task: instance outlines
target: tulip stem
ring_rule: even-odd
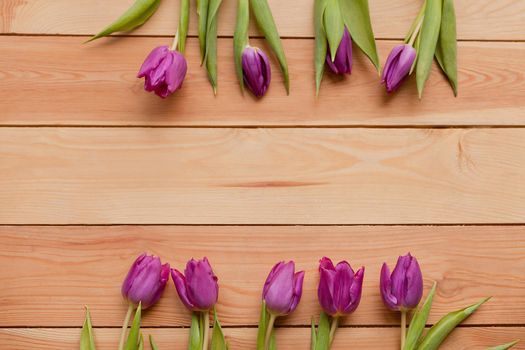
[[[265,339],[265,343],[264,348],[265,350],[269,349],[269,345],[271,336],[276,318],[276,316],[275,315],[270,313],[270,319],[269,319],[266,331]]]
[[[330,332],[329,337],[329,342],[330,346],[331,346],[334,340],[336,331],[338,327],[339,321],[339,317],[335,316],[332,320]]]
[[[179,40],[179,31],[178,28],[172,44],[171,46],[171,50],[173,51],[177,49]]]
[[[422,25],[424,18],[424,16],[423,16],[417,25],[413,32],[411,37],[410,38],[408,44],[409,45],[413,47],[414,45],[414,43],[418,35]]]
[[[123,350],[124,348],[124,344],[126,336],[128,325],[131,318],[131,316],[134,310],[134,304],[130,303],[125,317],[121,332],[119,343],[118,350]]]
[[[209,319],[209,311],[206,311],[202,313],[203,321],[203,339],[202,350],[207,350],[208,348],[208,344],[209,328],[210,324]]]
[[[406,331],[407,315],[407,311],[405,310],[401,310],[401,350],[403,350],[405,345],[406,337]]]

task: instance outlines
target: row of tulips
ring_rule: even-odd
[[[395,91],[414,70],[420,99],[431,70],[432,63],[435,57],[457,96],[457,57],[456,20],[453,0],[424,0],[421,10],[411,27],[403,44],[396,46],[389,55],[381,75],[381,81],[389,93]],[[367,0],[314,0],[315,14],[315,73],[316,91],[318,95],[325,68],[338,75],[352,74],[352,49],[353,43],[368,57],[377,70],[381,71]],[[248,29],[251,12],[279,64],[287,91],[289,92],[289,75],[286,57],[271,10],[266,0],[238,0],[238,9],[234,39],[234,57],[237,75],[242,91],[246,87],[257,97],[263,97],[268,90],[271,80],[271,68],[268,56],[261,48],[250,46]],[[138,77],[145,78],[144,89],[165,98],[181,88],[187,72],[187,63],[184,55],[189,19],[189,0],[181,0],[179,26],[173,45],[156,47],[148,56],[140,69]],[[206,68],[213,91],[217,94],[217,34],[219,10],[222,0],[196,0],[197,6],[201,64]],[[115,32],[131,30],[147,21],[159,6],[161,0],[136,0],[135,4],[116,21],[90,40],[94,40]]]
[[[227,350],[228,346],[215,310],[219,292],[218,280],[207,258],[200,260],[190,259],[183,273],[171,268],[169,264],[162,264],[160,258],[143,254],[132,265],[122,285],[122,294],[129,305],[122,329],[118,350],[138,350],[144,348],[144,341],[140,329],[141,312],[157,303],[162,296],[170,275],[182,302],[192,315],[188,350],[197,350]],[[435,283],[423,305],[414,313],[407,334],[406,329],[407,313],[417,308],[423,295],[423,279],[421,270],[416,258],[409,254],[399,257],[392,274],[384,262],[380,277],[380,290],[383,302],[388,309],[401,312],[401,350],[436,350],[454,328],[479,308],[488,298],[468,307],[448,314],[426,332],[424,331],[436,289]],[[318,301],[323,311],[316,326],[312,321],[311,350],[327,350],[331,348],[341,318],[354,312],[360,304],[365,267],[354,271],[348,261],[342,261],[335,265],[328,257],[320,259],[319,270]],[[274,332],[275,319],[291,314],[300,303],[305,271],[295,271],[295,262],[278,262],[270,272],[263,287],[261,314],[256,342],[258,350],[273,350],[277,348]],[[95,350],[95,342],[88,310],[79,345],[81,350]],[[518,342],[513,342],[489,349],[509,349]],[[209,336],[211,311],[214,319],[211,341]],[[150,335],[150,345],[153,350],[159,349],[154,340]],[[134,311],[133,323],[128,333],[128,324]]]

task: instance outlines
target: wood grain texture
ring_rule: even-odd
[[[273,82],[267,97],[257,102],[248,92],[243,99],[235,76],[230,39],[219,39],[219,97],[214,97],[205,72],[199,65],[198,40],[190,38],[188,52],[189,70],[183,89],[166,101],[143,91],[143,81],[136,78],[137,71],[148,52],[155,46],[169,43],[165,38],[128,38],[87,46],[80,45],[83,38],[45,37],[0,37],[0,76],[3,82],[0,86],[0,125],[157,125],[214,126],[264,125],[268,126],[325,125],[349,126],[364,125],[525,125],[525,43],[497,43],[465,42],[459,44],[459,75],[460,95],[455,99],[443,75],[435,67],[421,101],[417,97],[415,79],[411,79],[394,95],[387,95],[371,65],[361,54],[356,54],[353,75],[342,80],[329,75],[325,77],[319,98],[315,99],[313,63],[313,40],[284,40],[285,48],[288,55],[292,85],[291,95],[287,96],[277,67],[273,65]],[[385,58],[390,50],[398,42],[382,41],[379,45],[381,57]]]
[[[134,258],[143,251],[154,253],[178,269],[183,269],[188,259],[208,256],[219,279],[220,295],[217,309],[222,323],[227,326],[255,326],[258,321],[262,286],[272,266],[279,260],[294,259],[298,268],[306,271],[302,301],[295,313],[278,321],[282,325],[309,325],[311,317],[321,312],[317,301],[318,261],[325,254],[337,261],[346,259],[356,268],[364,265],[366,269],[361,305],[354,314],[343,321],[346,325],[397,325],[399,314],[385,310],[379,294],[379,272],[383,262],[394,265],[398,255],[410,251],[418,258],[423,271],[426,292],[436,280],[439,285],[429,323],[434,322],[447,313],[489,296],[494,297],[465,323],[473,325],[525,325],[525,226],[434,227],[430,226],[321,226],[317,227],[209,226],[196,226],[26,227],[2,226],[0,230],[1,249],[0,254],[0,327],[28,326],[41,327],[81,325],[82,305],[89,305],[96,327],[119,326],[127,308],[120,294],[120,285]],[[188,326],[189,314],[179,300],[171,280],[159,305],[147,311],[143,322],[144,326]]]
[[[47,34],[93,34],[115,20],[134,0],[117,0],[111,1],[95,0],[3,0],[0,7],[0,33]],[[478,40],[525,40],[525,3],[520,0],[462,0],[456,2],[458,22],[458,35],[459,39]],[[380,38],[401,38],[405,36],[410,24],[415,17],[422,1],[400,0],[396,1],[378,0],[370,0],[370,9],[375,35]],[[288,37],[313,37],[313,0],[269,0],[281,35]],[[144,27],[131,34],[154,35],[173,35],[176,29],[179,6],[177,0],[165,0],[153,18]],[[220,14],[219,35],[232,36],[235,21],[236,1],[225,1]],[[196,35],[196,9],[192,11],[190,34]],[[257,30],[252,26],[252,34],[258,34]]]
[[[330,224],[525,223],[525,129],[307,129],[138,128],[0,128],[0,147],[2,154],[0,177],[0,224]]]
[[[25,350],[35,348],[42,350],[60,350],[77,349],[80,330],[76,329],[0,329],[0,341],[6,350]],[[440,349],[445,350],[478,350],[524,336],[525,329],[517,327],[500,328],[496,327],[458,328],[447,340]],[[380,350],[389,349],[395,349],[398,345],[398,330],[394,328],[368,328],[352,329],[339,329],[331,350],[356,349]],[[187,330],[181,329],[144,329],[144,333],[153,335],[161,349],[186,349],[188,335]],[[309,329],[278,329],[276,334],[279,349],[283,350],[302,349],[309,349]],[[225,329],[226,336],[231,350],[255,350],[256,329]],[[116,349],[119,332],[119,329],[95,329],[97,350]],[[520,343],[512,349],[521,350],[525,349],[525,342]],[[378,342],[378,334],[381,338]]]

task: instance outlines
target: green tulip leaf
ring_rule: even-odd
[[[141,316],[141,304],[139,304],[136,311],[128,336],[125,347],[125,350],[137,350],[139,347],[141,336],[140,332]]]
[[[238,6],[236,22],[236,27],[234,33],[234,58],[237,77],[239,82],[242,93],[244,90],[244,83],[242,65],[242,54],[245,48],[248,44],[249,13],[249,0],[238,0]]]
[[[268,0],[249,0],[253,11],[253,14],[260,30],[264,35],[275,55],[278,61],[284,77],[284,83],[288,94],[289,92],[289,74],[287,62],[284,50],[272,13],[267,1]]]
[[[324,15],[327,4],[327,0],[315,0],[314,11],[315,42],[315,69],[316,91],[316,95],[319,95],[320,86],[324,72],[326,56],[328,47],[327,46],[327,36],[326,31],[324,27]]]
[[[193,312],[191,319],[190,336],[189,341],[188,350],[202,350],[203,335],[202,328],[201,316],[199,312]]]
[[[211,350],[228,350],[228,345],[226,341],[219,321],[217,315],[215,308],[214,311],[214,322],[212,334],[211,345]]]
[[[339,3],[344,22],[350,33],[353,40],[356,44],[367,56],[374,65],[379,73],[380,69],[380,63],[370,17],[369,10],[368,0],[339,0]]]
[[[452,88],[455,96],[457,96],[458,89],[457,72],[457,43],[456,22],[456,18],[453,0],[443,0],[442,16],[440,32],[439,38],[436,49],[435,56],[441,68],[447,77]]]
[[[149,339],[150,345],[152,350],[157,350],[159,349],[152,335],[149,335]]]
[[[91,319],[89,309],[86,305],[86,314],[84,323],[82,328],[80,340],[80,350],[95,350],[95,344],[93,332],[92,327]]]
[[[412,319],[407,333],[405,345],[403,350],[415,350],[418,342],[422,336],[432,305],[434,295],[436,291],[437,285],[435,282],[432,288],[423,305],[417,310]]]
[[[423,339],[421,341],[417,349],[420,350],[435,350],[439,348],[442,343],[453,330],[462,322],[471,315],[483,304],[491,298],[486,298],[477,303],[460,310],[447,314],[434,325],[430,329]]]
[[[316,350],[317,338],[317,333],[315,323],[313,318],[312,317],[311,326],[311,350]]]
[[[316,346],[315,350],[329,350],[330,346],[330,318],[326,313],[322,312],[320,316],[316,339]]]
[[[207,39],[208,18],[209,0],[196,0],[197,11],[198,19],[198,32],[199,42],[201,57],[201,61],[203,64],[205,56]]]
[[[341,13],[339,4],[339,0],[326,0],[325,2],[326,4],[324,8],[323,19],[323,26],[327,37],[330,54],[332,61],[336,60],[335,59],[337,50],[339,46],[343,36],[345,27]]]
[[[506,350],[511,348],[519,342],[519,340],[518,340],[505,344],[489,348],[486,350]]]
[[[186,40],[188,32],[189,24],[189,15],[190,5],[189,0],[181,0],[180,7],[180,14],[178,31],[177,33],[178,41],[177,48],[178,46],[178,51],[184,54],[186,46]]]
[[[217,75],[217,41],[218,19],[218,13],[222,0],[210,0],[209,4],[208,17],[208,22],[206,38],[206,43],[204,59],[205,62],[209,80],[213,88],[214,94],[217,94],[217,88],[218,84]]]
[[[107,36],[115,32],[121,32],[133,30],[146,22],[157,10],[160,4],[160,0],[136,0],[134,4],[122,15],[117,20],[97,34],[87,41],[88,42]]]
[[[267,311],[266,304],[263,300],[262,304],[259,323],[258,327],[257,342],[257,350],[265,350],[265,339],[268,327],[270,316]],[[269,345],[269,350],[276,350],[275,336],[272,332]]]
[[[143,350],[144,348],[144,342],[142,333],[141,332],[140,336],[138,348],[138,350]]]
[[[442,14],[443,0],[427,0],[423,22],[420,35],[420,43],[418,53],[418,58],[416,70],[416,79],[419,98],[423,97],[422,96],[425,84],[428,79],[432,66],[433,59],[435,54],[440,31]]]

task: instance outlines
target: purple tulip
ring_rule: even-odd
[[[325,257],[320,260],[319,272],[320,270],[320,280],[318,290],[318,298],[321,306],[325,312],[331,316],[337,317],[347,315],[355,311],[360,302],[364,275],[364,266],[355,273],[348,262],[344,261],[339,262],[335,267],[329,258]]]
[[[148,255],[144,253],[138,257],[131,267],[126,277],[122,286],[122,294],[125,299],[136,307],[140,302],[142,309],[146,309],[155,304],[160,298],[164,290],[169,277],[170,267],[168,263],[162,265],[159,257]]]
[[[271,69],[269,60],[266,54],[260,49],[255,47],[247,46],[242,53],[242,61],[243,81],[256,97],[262,97],[268,89],[271,79]]]
[[[351,74],[352,68],[352,42],[350,34],[346,27],[345,27],[343,36],[337,49],[335,58],[333,61],[330,52],[330,50],[328,50],[326,58],[326,62],[328,66],[333,73],[341,75],[346,74]]]
[[[283,262],[277,263],[272,269],[267,278],[263,290],[263,299],[265,302],[270,313],[276,316],[284,316],[293,312],[299,304],[302,294],[302,289],[304,277],[304,271],[295,272],[295,263],[291,261],[287,263]]]
[[[409,252],[406,256],[399,256],[395,269],[391,275],[390,271],[386,263],[383,264],[380,279],[380,288],[383,301],[388,308],[395,311],[404,311],[416,308],[421,299],[423,291],[423,282],[422,273],[416,258],[411,256]]]
[[[382,73],[382,81],[385,85],[388,93],[395,91],[400,86],[402,82],[409,73],[416,57],[416,51],[410,44],[403,44],[395,47],[390,53],[388,57]]]
[[[174,269],[171,270],[171,275],[180,298],[184,305],[191,311],[207,311],[213,308],[218,299],[218,279],[214,274],[211,265],[206,257],[202,260],[198,260],[192,259],[187,263],[184,275],[180,272]]]
[[[184,79],[187,71],[187,64],[183,55],[179,51],[171,50],[166,46],[161,46],[154,49],[148,56],[141,67],[138,74],[138,78],[145,77],[145,82],[144,89],[149,92],[153,92],[162,98],[166,98],[177,90],[181,88]]]

